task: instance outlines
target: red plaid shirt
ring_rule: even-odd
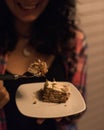
[[[0,53],[0,74],[4,74],[5,72],[6,64],[7,58],[6,54],[5,56],[2,56]],[[6,125],[5,114],[3,110],[4,109],[0,109],[0,130],[6,130]]]
[[[75,38],[76,48],[76,54],[78,59],[76,72],[74,74],[72,78],[72,81],[71,82],[76,86],[83,96],[85,99],[86,91],[86,58],[87,60],[86,52],[86,48],[87,46],[84,38],[82,33],[78,32],[77,31],[76,40]],[[6,130],[6,124],[5,115],[3,111],[4,110],[0,110],[0,130]],[[7,57],[5,56],[0,55],[0,73],[3,74],[5,72],[6,64]],[[68,58],[65,62],[64,60],[65,64],[66,73],[66,77],[68,80]],[[72,116],[71,119],[69,116],[69,118],[67,117],[64,119],[70,122],[70,120],[75,120],[75,119],[80,117],[80,115],[76,116]],[[58,130],[65,130],[67,129],[67,125],[59,125]],[[68,129],[70,127],[71,130],[71,126],[68,125]]]
[[[86,90],[85,92],[86,88],[86,83],[87,69],[87,54],[86,50],[87,48],[87,44],[83,35],[84,34],[78,34],[78,36],[76,38],[76,44],[77,48],[76,46],[76,52],[78,60],[77,67],[76,71],[72,79],[72,83],[76,86],[81,93],[84,98],[87,98],[85,97],[86,95]]]

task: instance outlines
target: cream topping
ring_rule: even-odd
[[[56,90],[62,92],[69,93],[69,88],[64,82],[60,82],[52,81],[54,82],[48,81],[47,80],[44,86],[44,87],[49,88],[53,88],[51,89]]]

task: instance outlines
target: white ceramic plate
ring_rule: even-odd
[[[85,110],[86,109],[86,105],[83,98],[80,93],[74,85],[68,82],[63,82],[70,87],[70,96],[66,103],[57,104],[55,103],[51,103],[43,102],[37,99],[36,92],[42,88],[44,83],[32,83],[20,85],[18,89],[17,88],[16,97],[16,104],[19,111],[24,115],[30,117],[45,118],[49,118],[62,117],[76,114],[81,112]],[[34,105],[34,101],[36,102]]]

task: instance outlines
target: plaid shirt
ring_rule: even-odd
[[[86,98],[85,94],[86,96],[86,61],[87,57],[86,54],[86,50],[87,46],[82,33],[78,32],[77,31],[77,35],[75,40],[76,44],[76,53],[78,61],[77,66],[76,72],[74,74],[72,78],[72,81],[71,81],[78,89],[80,91],[84,98]],[[74,127],[72,122],[76,119],[80,117],[82,115],[80,114],[72,116],[68,117],[65,117],[64,119],[67,123],[68,124],[63,124],[62,122],[62,126],[59,122],[58,129],[59,130],[72,130],[73,128],[71,127]],[[7,58],[6,56],[2,56],[2,54],[0,54],[0,72],[1,74],[5,73],[6,64]],[[0,130],[6,130],[6,125],[5,114],[2,109],[1,111],[0,109]],[[66,78],[68,79],[69,72],[68,69],[69,69],[68,66],[68,57],[67,60],[64,61],[64,63],[66,71]],[[75,129],[76,129],[75,127],[74,130]]]
[[[76,53],[78,61],[77,64],[77,68],[75,73],[72,79],[72,83],[76,86],[84,98],[85,100],[86,98],[86,83],[87,69],[87,54],[86,50],[87,48],[87,44],[84,36],[81,32],[76,38]]]
[[[6,66],[7,56],[5,55],[4,57],[1,53],[0,56],[0,74],[4,74],[5,72]],[[3,110],[4,109],[0,109],[0,130],[6,130],[6,125],[5,114]]]
[[[76,66],[76,70],[73,76],[72,77],[71,83],[73,83],[80,92],[84,98],[86,102],[86,84],[87,68],[87,51],[86,53],[87,48],[87,44],[84,36],[83,33],[78,31],[76,35],[75,43],[76,45],[76,53],[77,59],[78,61]],[[64,117],[61,123],[59,123],[58,128],[57,130],[77,130],[76,122],[78,118],[79,119],[82,116],[85,111],[84,112],[74,115],[68,117]],[[70,72],[69,69],[68,62],[70,58],[68,55],[69,55],[67,51],[66,55],[67,59],[65,61],[64,59],[64,64],[66,72],[66,78],[68,81],[70,73],[68,72]]]

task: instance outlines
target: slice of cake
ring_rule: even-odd
[[[41,100],[45,102],[58,103],[64,103],[68,100],[70,93],[69,86],[68,86],[63,82],[58,82],[54,81],[52,82],[47,80],[44,85],[43,89],[39,92],[41,92]]]
[[[27,71],[33,74],[33,75],[42,76],[46,76],[44,75],[48,72],[48,68],[46,62],[39,59],[38,59],[31,64],[29,66]]]

